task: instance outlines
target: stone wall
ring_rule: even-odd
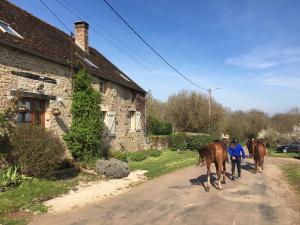
[[[69,77],[69,69],[66,67],[28,54],[20,51],[0,46],[0,110],[4,108],[8,99],[14,97],[10,95],[10,91],[20,89],[23,91],[34,93],[40,93],[37,89],[40,83],[44,85],[43,94],[62,99],[61,104],[56,100],[51,100],[46,102],[45,127],[52,130],[61,136],[69,129],[71,122],[71,116],[70,112],[71,102],[71,80]],[[22,72],[30,72],[30,73],[46,77],[56,80],[57,84],[54,84],[18,76],[12,74],[13,71]],[[60,116],[56,118],[52,113],[52,108],[59,108],[61,112]]]
[[[16,50],[0,45],[0,111],[4,108],[7,102],[11,97],[10,90],[22,89],[24,91],[34,93],[41,93],[36,89],[40,84],[44,84],[43,94],[57,97],[56,100],[51,100],[46,104],[45,127],[54,131],[61,137],[69,128],[71,124],[71,115],[70,111],[72,102],[71,95],[71,88],[72,88],[69,69],[68,67]],[[115,112],[116,126],[116,131],[115,136],[111,136],[105,132],[104,138],[110,145],[112,150],[117,150],[124,149],[132,151],[140,150],[144,149],[145,139],[145,97],[141,94],[137,94],[129,89],[114,83],[106,81],[106,93],[102,95],[102,101],[101,110],[107,112]],[[24,72],[28,72],[56,80],[58,84],[54,84],[13,75],[11,71]],[[136,111],[141,112],[141,131],[134,131],[130,130],[130,124],[128,116],[129,111]],[[98,91],[100,90],[99,79],[92,76],[92,85]],[[59,108],[61,112],[61,116],[57,117],[52,115],[52,108]]]

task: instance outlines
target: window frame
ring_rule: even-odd
[[[100,93],[103,93],[101,94],[106,95],[107,89],[107,84],[105,80],[99,79],[99,89]],[[103,85],[101,85],[102,82]]]
[[[25,117],[27,113],[26,114],[18,113],[18,123],[23,124],[39,125],[38,124],[36,120],[37,116],[36,104],[39,103],[40,105],[40,112],[41,120],[40,125],[43,127],[45,127],[45,120],[46,104],[46,100],[39,99],[33,98],[23,98],[19,100],[22,104],[26,104],[23,102],[29,102],[30,106],[29,112],[28,112],[30,116],[30,121],[28,122],[27,123]],[[22,118],[20,122],[19,118],[19,116],[20,114]]]
[[[7,23],[1,20],[0,21],[0,29],[2,32],[7,33],[13,36],[18,37],[22,39],[25,39],[17,32]]]

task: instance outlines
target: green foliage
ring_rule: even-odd
[[[172,124],[169,122],[161,121],[157,119],[152,117],[148,117],[147,122],[147,134],[150,135],[170,135],[172,132]]]
[[[136,152],[133,152],[129,154],[129,158],[133,161],[142,161],[146,159],[147,157],[147,155],[145,151],[140,151]]]
[[[24,183],[24,184],[15,188],[9,190],[0,194],[0,215],[3,214],[20,210],[27,210],[33,212],[39,213],[43,213],[47,211],[47,206],[43,205],[42,200],[49,199],[53,197],[57,196],[70,190],[70,186],[73,186],[73,184],[69,182],[61,181],[52,181],[41,179],[34,179],[30,182]]]
[[[7,190],[10,188],[17,187],[15,186],[21,185],[32,180],[32,178],[31,177],[27,177],[18,173],[18,168],[17,166],[13,166],[6,169],[7,170],[0,171],[0,192],[6,190]]]
[[[128,152],[124,151],[110,151],[109,154],[109,158],[113,158],[126,162],[129,160],[127,160]]]
[[[296,192],[297,193],[299,198],[300,198],[300,169],[299,165],[295,163],[296,164],[287,164],[283,166],[281,166],[283,173],[287,178],[289,183]]]
[[[102,144],[102,131],[103,127],[102,116],[100,106],[101,101],[101,97],[100,93],[96,91],[92,88],[90,80],[87,73],[83,69],[76,74],[74,81],[74,89],[72,106],[71,110],[72,116],[72,120],[71,129],[64,137],[65,141],[73,156],[76,160],[83,161],[89,160],[92,158],[101,156]]]
[[[159,150],[157,149],[148,149],[150,150],[146,150],[146,154],[151,157],[158,157],[163,153]]]
[[[171,138],[171,150],[176,151],[184,151],[188,149],[188,147],[187,136],[185,134],[179,133],[181,134],[172,135]]]
[[[188,136],[187,140],[188,144],[188,149],[196,151],[202,148],[208,144],[214,141],[214,138],[212,136],[208,135],[195,135],[191,136]]]
[[[15,166],[16,167],[10,167],[7,169],[3,171],[0,171],[0,188],[2,188],[17,185],[17,180],[18,182],[17,175],[17,169],[19,169]],[[2,173],[2,177],[1,175]]]
[[[48,131],[43,128],[38,126],[25,125],[21,125],[14,128],[11,137],[11,144],[15,161],[19,168],[21,173],[28,176],[39,177],[47,177],[51,176],[54,170],[58,167],[62,160],[64,156],[64,146],[60,139],[50,131]]]
[[[151,179],[158,176],[168,173],[172,172],[179,169],[196,164],[198,160],[198,153],[192,151],[176,152],[168,150],[167,151],[163,151],[161,156],[154,158],[150,157],[145,160],[138,162],[134,161],[130,161],[129,164],[130,170],[135,170],[139,169],[148,171],[145,175],[149,178]]]
[[[109,160],[104,160],[102,159],[97,161],[96,166],[96,171],[99,175],[103,175],[110,178],[116,179],[126,177],[128,176],[130,172],[129,169],[128,163],[127,163],[123,161],[112,158]]]

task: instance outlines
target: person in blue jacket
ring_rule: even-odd
[[[241,156],[244,160],[245,158],[245,152],[242,146],[239,144],[237,139],[233,139],[229,147],[228,148],[228,152],[231,158],[232,170],[232,180],[234,180],[235,171],[235,167],[237,167],[238,173],[238,179],[242,178],[241,177]]]

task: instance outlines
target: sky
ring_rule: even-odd
[[[242,110],[259,109],[271,114],[288,111],[292,107],[300,107],[300,0],[224,0],[220,1],[206,0],[150,0],[107,0],[147,42],[151,44],[159,53],[179,71],[200,86],[206,89],[211,88],[214,99],[232,110]],[[166,101],[170,95],[174,94],[183,89],[192,90],[205,94],[207,93],[184,80],[160,59],[144,44],[128,28],[107,6],[102,0],[43,0],[57,15],[70,30],[74,30],[74,21],[85,20],[90,24],[89,37],[91,46],[94,47],[147,91],[150,90],[155,98]],[[10,0],[15,4],[43,20],[68,33],[70,32],[53,16],[39,0]],[[69,10],[65,9],[61,4],[65,5]]]

